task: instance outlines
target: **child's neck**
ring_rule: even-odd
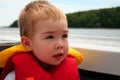
[[[39,61],[40,66],[45,70],[48,72],[51,72],[51,69],[55,66],[42,62],[43,61]]]
[[[50,70],[54,69],[52,68],[56,66],[45,63],[42,61],[41,61],[37,58],[36,57],[33,53],[32,53],[34,57],[36,60],[45,71],[50,72],[52,71]]]

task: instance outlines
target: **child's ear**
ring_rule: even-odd
[[[21,37],[21,42],[24,47],[27,51],[32,51],[31,41],[28,37],[24,36]]]

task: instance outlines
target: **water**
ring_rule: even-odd
[[[5,43],[18,42],[20,41],[19,31],[18,28],[0,28],[0,43]]]
[[[83,48],[96,49],[102,50],[117,51],[117,52],[119,51],[120,53],[120,29],[69,29],[69,34],[70,32],[69,39],[70,47],[79,47]],[[20,42],[20,39],[19,32],[18,28],[0,28],[0,43],[7,43],[16,42]]]
[[[70,34],[69,38],[70,42],[70,46],[80,48],[94,49],[95,51],[95,49],[100,50],[106,51],[119,52],[120,54],[120,29],[70,29]]]
[[[77,35],[90,36],[103,37],[120,37],[120,29],[76,29],[72,28],[74,29],[70,29],[70,34]]]

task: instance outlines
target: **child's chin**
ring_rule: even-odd
[[[56,62],[50,65],[56,66],[59,65],[64,61],[62,60],[58,62]]]

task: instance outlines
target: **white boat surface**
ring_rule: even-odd
[[[92,37],[85,36],[71,35],[73,36],[69,36],[70,39],[69,44],[70,42],[70,47],[72,47],[76,49],[81,52],[84,56],[85,59],[83,61],[79,66],[80,69],[82,69],[90,71],[98,72],[108,74],[120,76],[120,39],[119,37],[115,38],[117,37],[112,38],[114,37],[96,37],[92,36]]]

